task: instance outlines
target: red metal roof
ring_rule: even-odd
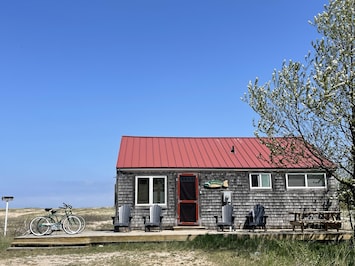
[[[122,136],[116,168],[120,169],[131,168],[213,168],[225,169],[232,168],[238,169],[247,168],[251,169],[266,168],[280,168],[261,158],[269,158],[270,152],[268,148],[257,138],[253,137],[148,137]],[[311,168],[315,166],[304,160],[293,164],[284,165],[285,168]],[[230,151],[234,146],[234,153]]]

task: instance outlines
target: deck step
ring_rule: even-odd
[[[206,227],[200,226],[174,226],[173,229],[174,231],[185,230],[206,230]]]

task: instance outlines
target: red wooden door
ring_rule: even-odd
[[[198,210],[199,209],[198,202],[198,195],[199,197],[198,188],[198,178],[196,174],[180,174],[178,178],[177,187],[177,192],[178,212],[177,210],[178,216],[178,225],[198,225],[198,219],[199,215]]]

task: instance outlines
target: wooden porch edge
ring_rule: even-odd
[[[191,241],[200,236],[209,235],[223,235],[224,237],[239,238],[261,238],[273,240],[290,240],[313,241],[346,241],[351,239],[352,235],[352,231],[330,231],[309,230],[305,229],[303,232],[299,231],[285,230],[254,230],[256,231],[241,230],[220,232],[208,230],[186,230],[172,231],[164,230],[160,232],[146,232],[136,231],[115,233],[110,231],[90,231],[75,235],[68,235],[62,234],[38,237],[32,235],[17,237],[13,240],[9,249],[30,248],[61,247],[77,247],[103,244],[157,242],[187,241]]]

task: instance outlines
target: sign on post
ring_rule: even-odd
[[[5,218],[4,233],[4,236],[6,236],[7,227],[7,223],[8,209],[8,205],[9,201],[11,201],[15,198],[12,196],[3,196],[2,199],[2,201],[6,201],[6,205]]]

